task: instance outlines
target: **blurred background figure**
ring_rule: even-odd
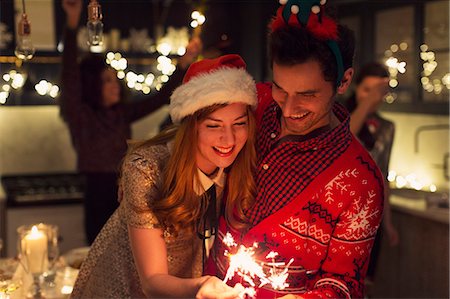
[[[61,85],[60,108],[61,115],[69,127],[72,143],[77,154],[77,170],[85,176],[86,182],[84,208],[85,228],[88,244],[92,243],[104,224],[118,206],[117,197],[117,182],[118,166],[127,149],[127,139],[131,139],[131,124],[159,108],[168,102],[171,93],[181,82],[185,72],[190,63],[196,59],[202,48],[200,38],[193,39],[187,47],[186,54],[179,59],[177,69],[172,75],[169,80],[158,93],[149,95],[145,100],[126,102],[125,89],[117,77],[116,71],[106,63],[104,55],[89,53],[78,62],[79,55],[76,38],[83,4],[83,0],[63,0],[62,4],[66,17],[66,27],[64,33],[64,46]]]
[[[384,214],[382,222],[382,229],[379,229],[375,243],[372,252],[367,275],[367,284],[370,285],[373,281],[375,273],[376,262],[378,257],[381,246],[381,236],[386,233],[391,246],[397,245],[399,240],[398,232],[392,223],[390,206],[389,201],[389,187],[387,179],[389,162],[394,139],[395,127],[394,123],[380,116],[378,110],[389,90],[389,74],[386,68],[380,63],[373,62],[363,66],[355,77],[355,88],[353,94],[346,100],[345,105],[351,114],[350,125],[351,132],[356,136],[369,152],[379,167],[385,178],[385,197]]]

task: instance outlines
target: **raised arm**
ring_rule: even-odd
[[[78,54],[77,43],[77,29],[80,17],[82,5],[82,0],[63,0],[62,6],[66,14],[66,24],[64,32],[64,47],[62,59],[61,90],[59,101],[61,112],[64,119],[70,123],[74,122],[79,112],[77,112],[81,105],[81,82],[79,67],[77,63]]]
[[[180,85],[183,79],[185,73],[190,64],[195,61],[202,50],[202,41],[198,38],[193,38],[189,43],[187,47],[186,52],[183,56],[179,58],[176,71],[171,76],[168,82],[164,84],[160,91],[154,94],[149,95],[143,100],[133,102],[127,106],[127,119],[132,122],[141,118],[153,112],[169,102],[170,97],[174,89]]]

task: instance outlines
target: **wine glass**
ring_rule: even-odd
[[[29,291],[28,297],[35,298],[44,298],[44,294],[41,283],[45,278],[45,274],[49,274],[49,270],[53,270],[54,265],[58,256],[57,231],[57,226],[48,224],[41,223],[34,225],[22,225],[17,229],[18,235],[18,244],[20,256],[20,260],[26,272],[32,275],[33,279],[33,283]]]
[[[48,260],[47,269],[43,272],[42,276],[44,283],[43,289],[46,294],[50,296],[54,296],[56,289],[55,279],[56,277],[56,263],[59,257],[58,234],[58,225],[47,224],[48,228],[47,237],[48,235],[48,252],[47,256]]]

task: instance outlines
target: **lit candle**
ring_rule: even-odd
[[[29,272],[33,274],[36,273],[42,273],[45,269],[48,261],[47,260],[48,240],[46,234],[38,229],[37,226],[33,226],[30,232],[25,235],[21,241],[22,243],[23,252],[27,261]]]

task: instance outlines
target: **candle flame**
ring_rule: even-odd
[[[31,229],[31,233],[33,234],[37,234],[39,230],[38,229],[36,225],[33,225]]]

